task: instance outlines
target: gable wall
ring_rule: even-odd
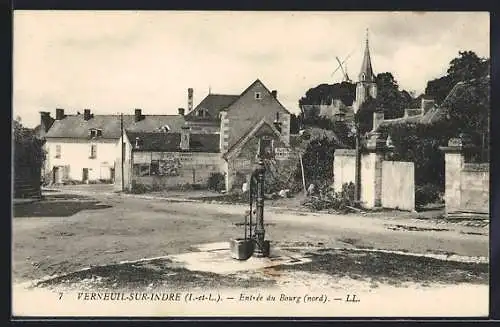
[[[228,109],[226,117],[228,130],[228,146],[230,148],[234,144],[264,117],[269,124],[275,121],[277,111],[280,115],[280,119],[283,123],[283,127],[282,132],[283,138],[287,143],[289,140],[290,116],[267,90],[262,83],[256,83],[244,94]],[[261,100],[255,100],[255,92],[261,92]]]

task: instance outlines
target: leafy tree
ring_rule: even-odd
[[[340,99],[344,104],[348,106],[352,104],[355,98],[356,85],[352,83],[346,82],[331,84],[321,84],[315,87],[310,89],[306,92],[305,96],[299,99],[299,106],[306,105],[316,105],[325,104],[330,105],[336,99]]]
[[[369,97],[362,105],[357,112],[355,116],[355,119],[359,129],[360,135],[363,135],[372,130],[373,124],[373,113],[382,110],[379,106],[379,104],[377,100],[373,98]]]
[[[13,141],[14,163],[14,167],[30,166],[33,167],[41,167],[45,159],[45,153],[43,147],[43,141],[37,138],[33,130],[23,127],[19,119],[18,119],[13,122]]]
[[[386,119],[390,119],[400,117],[404,115],[404,109],[409,107],[412,98],[407,91],[400,91],[398,83],[390,72],[379,73],[376,77],[377,89],[376,105],[379,110],[383,110]]]
[[[435,100],[440,105],[457,82],[466,81],[484,77],[490,73],[490,59],[481,58],[477,56],[477,54],[471,51],[460,51],[459,56],[450,61],[449,66],[447,70],[447,74],[441,77],[428,81],[425,94],[435,99]]]
[[[314,139],[309,142],[302,157],[305,177],[307,183],[313,183],[317,185],[323,184],[324,182],[331,181],[333,177],[333,165],[335,149],[338,147],[334,140],[325,137],[320,139]],[[300,163],[296,170],[295,178],[297,180],[302,179]]]

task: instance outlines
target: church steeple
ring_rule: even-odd
[[[364,55],[362,63],[361,70],[359,76],[359,81],[362,82],[372,82],[376,79],[375,78],[372,67],[370,53],[369,47],[368,28],[366,31],[366,41]]]
[[[364,55],[360,73],[358,77],[358,80],[356,88],[356,97],[355,101],[353,105],[354,112],[360,109],[362,104],[370,97],[375,99],[377,96],[377,88],[375,74],[374,76],[371,60],[369,47],[368,32],[368,28],[366,31],[366,41]]]

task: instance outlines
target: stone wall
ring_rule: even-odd
[[[141,184],[150,186],[158,190],[178,187],[182,185],[195,184],[205,186],[211,174],[224,172],[223,167],[223,163],[219,153],[167,152],[133,152],[132,165],[132,184],[136,185]]]
[[[334,157],[334,165],[333,169],[334,179],[334,190],[339,193],[342,189],[342,185],[345,183],[355,182],[355,150],[349,149],[336,149]]]
[[[371,208],[382,207],[413,211],[415,206],[414,173],[413,163],[393,162],[384,161],[384,149],[379,141],[375,138],[367,146],[368,151],[363,150],[361,154],[361,182],[360,197],[361,205],[365,208]],[[334,190],[339,193],[342,189],[342,185],[350,182],[355,183],[355,150],[349,149],[338,149],[335,151],[333,171],[334,175]]]
[[[474,148],[469,146],[465,140],[456,138],[449,141],[448,146],[440,148],[445,152],[445,205],[447,214],[464,213],[472,213],[489,214],[489,163],[465,163],[465,154]]]
[[[381,206],[385,208],[390,208],[409,211],[415,210],[415,176],[414,163],[410,162],[382,161],[381,188]]]
[[[461,210],[465,212],[475,212],[489,214],[489,164],[471,164],[465,163],[461,173]]]

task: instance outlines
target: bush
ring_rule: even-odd
[[[150,192],[152,191],[152,187],[148,185],[144,184],[137,183],[133,182],[132,184],[131,193],[136,194],[141,194],[145,193]]]
[[[350,207],[354,207],[354,185],[351,181],[351,183],[346,183],[342,185],[342,192],[335,192],[331,186],[325,186],[321,187],[317,196],[312,196],[303,203],[303,205],[313,210],[321,210],[330,209],[344,213],[352,211]]]
[[[428,183],[423,185],[417,185],[415,188],[415,204],[418,206],[422,206],[427,204],[434,203],[442,201],[441,196],[442,192],[440,187],[433,184]]]
[[[214,173],[208,178],[207,185],[208,189],[214,191],[219,192],[225,189],[225,178],[223,174],[219,173]]]

